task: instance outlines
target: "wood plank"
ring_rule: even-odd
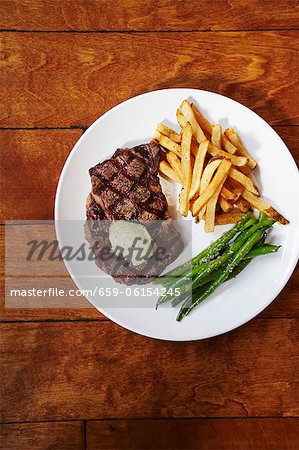
[[[84,426],[83,422],[54,422],[50,423],[31,423],[3,424],[1,425],[0,436],[1,448],[4,450],[14,450],[18,449],[27,450],[43,450],[47,449],[64,450],[82,450],[85,448],[84,443],[85,438],[84,433]]]
[[[225,450],[255,450],[259,449],[268,450],[298,450],[297,429],[299,419],[285,418],[264,418],[262,419],[222,419],[166,420],[142,420],[126,421],[122,420],[95,422],[87,422],[87,448],[90,450],[143,449],[167,450],[180,449]]]
[[[26,0],[26,5],[17,0],[2,0],[1,29],[40,30],[162,30],[226,30],[298,28],[298,13],[297,2],[291,2],[287,0],[268,0],[261,2],[257,0],[229,0],[218,1],[200,0],[190,0],[184,3],[171,0],[149,0],[145,2],[141,0],[134,1],[122,0],[117,0],[112,3],[110,0],[95,0],[91,1],[81,0],[51,0],[51,3],[47,0]]]
[[[104,112],[124,100],[140,93],[157,89],[173,87],[197,87],[226,95],[246,105],[272,124],[299,124],[297,105],[293,100],[298,94],[298,41],[296,32],[258,33],[242,32],[212,33],[145,33],[133,34],[1,33],[1,42],[4,57],[1,63],[3,100],[0,109],[1,127],[64,126],[89,124]]]
[[[143,337],[125,330],[110,322],[86,323],[42,323],[1,324],[1,347],[2,351],[1,374],[2,421],[11,421],[63,419],[137,418],[152,417],[287,416],[294,416],[299,413],[297,392],[298,342],[298,320],[264,320],[254,321],[228,334],[205,341],[178,343],[160,341]]]
[[[278,133],[287,146],[296,162],[299,167],[299,137],[298,128],[296,127],[288,127],[274,126],[275,131]]]
[[[82,134],[82,130],[0,130],[0,145],[3,150],[1,154],[1,167],[2,175],[0,181],[0,189],[5,195],[0,204],[0,219],[2,223],[6,220],[29,220],[33,219],[40,220],[53,219],[54,199],[58,180],[65,161],[73,146]]]

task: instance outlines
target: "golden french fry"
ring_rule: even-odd
[[[249,176],[252,171],[252,170],[247,164],[241,167],[239,167],[239,169],[244,175]]]
[[[258,189],[254,185],[251,179],[236,169],[235,168],[231,168],[229,175],[229,177],[243,185],[247,190],[255,194],[255,195],[259,195],[259,193]]]
[[[240,211],[245,213],[246,212],[251,209],[251,207],[250,203],[246,200],[244,198],[240,197],[236,202],[235,200],[235,204],[240,210]]]
[[[236,195],[235,201],[240,197],[245,187],[236,181],[228,178],[225,183],[225,187],[226,187]]]
[[[181,184],[182,184],[182,180],[181,179],[178,175],[166,161],[162,160],[159,165],[159,169],[161,173],[165,175],[169,178]]]
[[[198,143],[200,143],[205,140],[206,140],[206,137],[203,131],[198,123],[196,119],[193,111],[190,104],[187,100],[184,100],[181,105],[180,109],[183,114],[185,118],[190,124],[192,128],[193,134],[196,139]]]
[[[207,188],[210,183],[213,176],[216,170],[219,166],[221,162],[221,159],[214,159],[216,160],[211,160],[205,168],[202,175],[199,194],[201,195]],[[196,218],[196,223],[200,223],[199,222],[204,216],[206,210],[206,206],[204,206],[201,210],[199,214]]]
[[[192,130],[191,126],[188,121],[186,125],[182,130],[182,134],[181,153],[182,154],[181,161],[183,176],[183,190],[180,197],[179,211],[181,215],[186,216],[188,215],[189,205],[189,195],[191,186],[192,176],[192,163],[191,150]]]
[[[194,196],[198,196],[199,195],[199,191],[201,179],[204,167],[204,164],[206,157],[208,149],[209,142],[210,141],[206,140],[200,143],[197,153],[194,164],[192,176],[192,181],[189,196],[190,201]]]
[[[163,123],[159,123],[157,126],[157,131],[161,134],[168,137],[173,141],[179,144],[181,143],[181,135],[177,133],[173,130],[164,124]]]
[[[206,133],[211,136],[212,132],[212,126],[210,122],[205,118],[204,117],[193,103],[192,102],[191,106],[194,113],[196,119],[200,126],[204,131]],[[221,137],[221,147],[231,154],[234,154],[237,150],[237,149],[223,134]]]
[[[192,137],[191,146],[191,154],[196,158],[199,147],[199,145],[194,137]]]
[[[224,158],[229,159],[231,160],[233,165],[238,166],[245,166],[247,162],[247,158],[240,156],[236,156],[217,148],[213,143],[209,143],[209,147],[208,149],[209,153],[213,156],[220,156]]]
[[[212,132],[212,126],[210,122],[203,116],[193,102],[192,104],[191,102],[191,107],[193,111],[195,117],[197,121],[200,126],[207,134],[211,136]]]
[[[221,124],[212,125],[211,143],[218,149],[221,150],[221,141],[222,129]]]
[[[238,211],[232,211],[232,212],[216,214],[215,221],[215,225],[221,225],[232,224],[236,223],[240,221],[244,214],[242,212]]]
[[[221,197],[222,197],[227,200],[233,202],[238,199],[238,195],[232,190],[229,189],[224,185],[221,191]]]
[[[232,128],[228,128],[225,132],[225,135],[230,141],[237,149],[238,153],[248,158],[248,164],[251,169],[253,169],[256,167],[257,163],[253,157],[252,157],[243,144],[236,132]]]
[[[256,208],[258,211],[263,212],[269,217],[270,217],[282,224],[285,225],[289,223],[290,222],[270,205],[265,202],[264,200],[258,197],[247,190],[245,189],[242,194],[242,197],[250,203],[252,207]]]
[[[160,133],[156,131],[156,132],[154,135],[154,139],[162,146],[168,150],[173,152],[177,155],[181,157],[181,149],[180,145],[173,141],[168,137],[163,135]]]
[[[182,185],[183,179],[183,173],[180,159],[178,157],[175,153],[171,152],[169,152],[166,154],[166,158],[168,162],[177,175],[180,179]]]
[[[233,205],[225,199],[222,197],[220,195],[218,201],[219,205],[224,212],[228,212],[233,210]]]
[[[232,162],[226,159],[223,159],[220,164],[211,182],[205,191],[198,198],[193,205],[193,216],[198,215],[200,211],[203,207],[213,195],[217,189],[226,178],[231,168]]]
[[[180,109],[179,107],[176,112],[176,116],[178,123],[182,129],[183,128],[186,126],[187,122],[187,120]]]
[[[223,181],[218,188],[214,194],[211,198],[207,203],[206,208],[204,219],[205,219],[205,223],[204,228],[206,232],[212,232],[214,231],[215,221],[215,217],[217,202],[220,198],[219,196],[223,186],[225,180],[223,180]]]

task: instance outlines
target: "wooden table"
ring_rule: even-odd
[[[298,140],[298,2],[283,0],[178,1],[172,0],[1,0],[1,123],[2,199],[0,209],[1,221],[25,219],[52,219],[55,190],[61,169],[72,147],[87,127],[99,116],[118,103],[140,93],[166,87],[195,87],[218,92],[240,101],[266,119],[284,140],[295,158],[299,161]],[[295,428],[299,411],[298,392],[298,320],[299,316],[298,271],[294,273],[286,288],[264,312],[244,326],[225,335],[199,342],[171,343],[146,338],[122,329],[91,308],[66,309],[6,309],[4,302],[4,254],[2,225],[1,267],[1,352],[2,448],[6,450],[25,449],[208,449],[299,449]]]

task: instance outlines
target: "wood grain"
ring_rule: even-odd
[[[218,92],[239,101],[255,111],[272,124],[299,124],[297,104],[294,100],[298,95],[298,32],[234,33],[212,33],[207,33],[103,34],[53,33],[1,33],[3,56],[0,66],[2,70],[0,121],[2,127],[62,126],[89,124],[104,112],[124,100],[140,93],[162,88],[179,87],[193,87]]]
[[[84,450],[84,429],[83,422],[61,422],[57,423],[42,423],[20,424],[1,424],[0,436],[1,448],[4,450],[14,450],[18,449],[27,450],[43,450],[47,449],[60,450]]]
[[[33,219],[42,220],[53,219],[55,193],[60,174],[65,161],[73,146],[82,134],[82,130],[25,130],[0,130],[0,145],[3,150],[1,154],[1,168],[0,189],[5,195],[0,204],[0,219],[2,223],[7,220],[29,220]]]
[[[262,2],[258,0],[226,0],[220,1],[198,0],[189,0],[188,2],[168,0],[137,0],[133,1],[123,0],[110,1],[110,0],[57,0],[26,0],[26,3],[15,0],[1,0],[1,20],[0,25],[1,29],[36,30],[136,30],[142,31],[163,30],[213,30],[276,29],[285,28],[290,29],[299,28],[298,9],[298,2],[285,0],[266,0]]]
[[[297,368],[298,364],[298,320],[264,320],[254,321],[231,333],[205,341],[180,343],[164,342],[143,337],[122,329],[111,322],[87,323],[43,323],[1,324],[1,348],[2,352],[1,375],[2,421],[71,419],[167,417],[272,416],[294,416],[298,414]]]
[[[74,144],[82,134],[82,130],[0,130],[0,147],[6,150],[1,153],[2,175],[0,182],[0,190],[6,193],[0,204],[0,222],[2,223],[8,220],[50,220],[54,218],[54,198],[59,177],[65,161]],[[298,127],[277,127],[275,128],[291,151],[298,165],[299,163],[299,142]]]
[[[87,422],[87,446],[89,450],[144,449],[167,450],[180,449],[225,450],[298,450],[298,442],[296,428],[299,420],[289,418],[285,419],[264,419],[224,419],[164,420],[139,420],[129,421],[119,420],[113,421]]]

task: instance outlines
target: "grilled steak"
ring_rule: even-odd
[[[158,175],[158,170],[160,158],[160,147],[156,143],[152,143],[124,149],[118,149],[110,159],[98,164],[90,169],[92,191],[87,199],[86,210],[87,220],[85,228],[86,237],[92,247],[95,248],[96,264],[104,271],[114,277],[117,282],[128,284],[149,282],[152,278],[158,276],[169,264],[175,260],[182,250],[183,244],[180,235],[175,228],[172,221],[168,216],[168,207],[166,198],[162,191]],[[119,259],[112,251],[109,236],[109,221],[123,220],[140,222],[144,225],[155,242],[158,250],[164,247],[166,251],[163,259],[157,257],[156,253],[145,262],[138,266],[134,266],[123,259]],[[103,260],[99,255],[102,248],[111,248],[111,254]]]

